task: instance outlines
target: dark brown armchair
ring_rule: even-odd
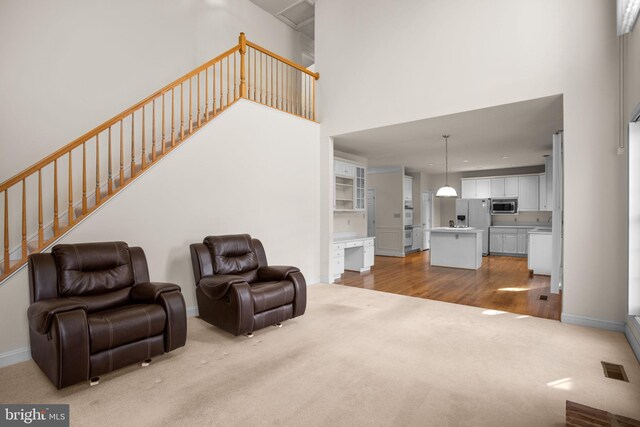
[[[268,266],[265,251],[260,241],[246,234],[240,235],[210,236],[205,238],[203,242],[190,245],[196,288],[196,294],[200,318],[222,329],[235,335],[245,334],[249,336],[255,331],[270,325],[281,326],[281,322],[304,314],[306,306],[306,283],[303,275],[298,268],[286,266]]]
[[[150,282],[147,264],[143,250],[137,246],[129,248],[125,242],[106,242],[102,243],[68,244],[54,246],[51,253],[32,254],[29,258],[29,278],[32,303],[28,309],[32,358],[58,389],[93,378],[127,365],[144,361],[183,346],[186,340],[186,315],[185,304],[179,286],[174,284]]]

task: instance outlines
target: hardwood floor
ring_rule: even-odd
[[[483,257],[482,267],[476,271],[439,267],[430,267],[429,262],[429,251],[411,254],[403,258],[376,256],[374,265],[370,273],[345,272],[336,284],[369,289],[447,302],[558,320],[560,319],[561,295],[550,293],[550,278],[546,276],[537,276],[529,277],[526,258],[499,256]],[[539,300],[540,295],[546,295],[548,300]]]

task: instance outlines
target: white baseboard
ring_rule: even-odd
[[[0,354],[0,368],[26,361],[31,359],[30,347],[25,347],[5,352]]]
[[[625,328],[625,322],[617,322],[586,317],[583,316],[573,315],[563,313],[561,316],[561,322],[602,329],[618,332],[624,332]]]
[[[640,336],[640,326],[633,325],[632,321],[633,322],[639,323],[632,319],[628,319],[630,320],[626,323],[624,332],[627,339],[639,362],[640,362],[640,342],[637,337]],[[637,334],[633,334],[632,328],[635,328],[637,330]]]
[[[0,354],[0,368],[8,366],[32,359],[31,358],[30,346],[8,351]],[[186,310],[187,317],[193,317],[198,316],[198,310],[197,305],[193,307],[187,307]]]

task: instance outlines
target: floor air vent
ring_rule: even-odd
[[[602,361],[602,365],[604,370],[605,377],[623,381],[628,382],[628,378],[625,371],[623,366],[621,365],[611,363]]]
[[[544,301],[548,300],[548,296],[546,295],[541,295],[540,294],[539,299]]]

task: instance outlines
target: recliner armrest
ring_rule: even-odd
[[[214,276],[207,276],[202,278],[198,283],[198,285],[207,296],[213,299],[218,300],[225,296],[232,285],[238,283],[246,283],[245,279],[239,276],[231,275],[216,275]]]
[[[35,332],[42,334],[48,333],[54,318],[55,314],[76,310],[82,310],[86,311],[88,307],[84,303],[65,298],[56,298],[54,299],[48,299],[40,300],[30,305],[27,312],[30,328]]]
[[[161,293],[176,291],[181,291],[181,287],[176,284],[159,282],[145,282],[143,283],[139,283],[132,287],[130,293],[130,301],[137,303],[155,303]]]
[[[257,271],[258,279],[261,281],[278,281],[286,279],[287,276],[292,273],[301,271],[298,268],[290,266],[268,266],[266,267],[259,267]]]

